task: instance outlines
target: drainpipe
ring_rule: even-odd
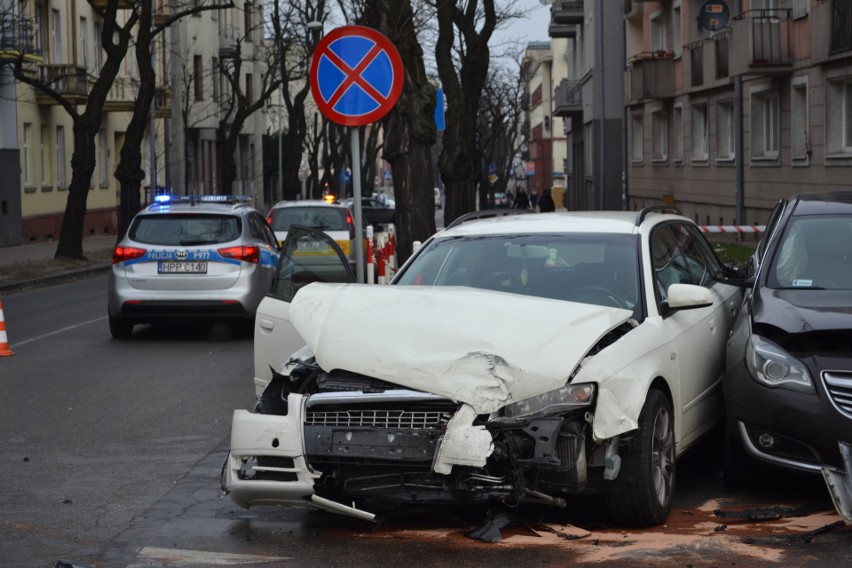
[[[605,81],[606,77],[604,71],[605,66],[604,57],[604,33],[603,18],[604,10],[603,6],[604,0],[597,0],[596,4],[598,21],[597,29],[599,48],[599,59],[598,72],[600,76],[599,101],[599,166],[600,195],[599,206],[600,211],[605,209],[605,190],[606,186],[605,165],[605,125],[604,121],[605,113]]]
[[[7,126],[0,129],[0,149],[18,149],[17,132],[18,132],[17,111],[16,82],[11,67],[4,65],[0,67],[0,123]],[[13,0],[0,0],[0,18],[4,20],[0,23],[6,31],[14,37],[14,19],[13,11],[14,5]]]
[[[734,107],[735,129],[735,163],[736,169],[735,180],[735,198],[736,202],[735,217],[735,221],[737,225],[744,225],[743,213],[744,193],[744,157],[743,128],[743,92],[742,75],[738,75],[734,77]],[[742,13],[741,0],[734,0],[734,14],[738,15]]]

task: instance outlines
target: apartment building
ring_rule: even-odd
[[[629,208],[634,209],[660,202],[672,203],[701,224],[765,223],[777,199],[797,192],[848,189],[852,165],[852,0],[740,0],[736,1],[672,0],[651,2],[631,0],[625,2],[627,143]]]
[[[549,31],[554,48],[553,59],[566,61],[566,71],[554,87],[553,100],[553,115],[562,117],[567,149],[562,169],[565,173],[565,206],[570,210],[622,209],[626,207],[626,173],[624,135],[624,2],[607,0],[553,0],[551,4],[551,20]]]
[[[261,72],[251,57],[253,43],[262,42],[262,5],[236,0],[236,8],[187,16],[164,32],[154,51],[158,85],[149,133],[142,146],[142,203],[151,201],[151,187],[167,187],[176,193],[216,193],[221,187],[221,147],[222,91],[226,91],[217,72],[218,58],[233,57],[239,44],[244,58],[241,85],[250,96]],[[58,238],[66,204],[73,148],[72,119],[56,101],[23,83],[10,84],[8,72],[1,77],[3,95],[0,99],[0,131],[8,131],[14,121],[15,136],[4,139],[1,149],[4,160],[17,153],[20,180],[0,179],[0,210],[4,227],[0,234],[0,246]],[[56,79],[55,87],[65,98],[80,106],[86,103],[90,86],[106,58],[99,44],[104,23],[86,0],[3,0],[5,19],[0,39],[0,57],[16,57],[25,42],[32,49],[26,60],[27,71],[47,80]],[[97,163],[88,197],[84,235],[115,233],[120,189],[114,175],[140,82],[135,56],[131,48],[110,91],[96,140]],[[265,129],[265,113],[255,113],[241,131],[237,154],[238,180],[233,192],[253,194],[261,189],[262,167],[261,136]],[[155,24],[165,21],[177,3],[156,0]],[[120,9],[118,19],[125,22],[130,10]],[[107,0],[96,0],[95,5],[106,5]],[[202,0],[191,0],[194,6]]]

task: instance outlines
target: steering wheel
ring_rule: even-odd
[[[567,300],[619,308],[626,308],[623,302],[616,293],[606,287],[595,285],[583,286],[572,291],[568,296]]]

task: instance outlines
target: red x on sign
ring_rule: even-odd
[[[396,49],[386,37],[373,29],[360,26],[345,26],[332,31],[323,38],[314,51],[310,71],[310,81],[312,94],[320,111],[331,120],[345,126],[359,126],[374,122],[389,112],[396,102],[402,89],[403,71],[401,59]]]

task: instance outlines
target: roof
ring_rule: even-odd
[[[215,213],[248,211],[255,210],[251,196],[231,195],[176,196],[165,195],[155,197],[156,202],[143,209],[145,213]]]
[[[566,212],[540,213],[524,215],[512,215],[472,220],[449,228],[435,236],[437,238],[448,238],[462,236],[511,234],[558,233],[610,233],[633,234],[637,232],[637,211],[583,211],[581,212]],[[672,219],[685,220],[682,216],[656,212],[650,212],[643,223],[656,223],[661,220]]]
[[[287,207],[285,208],[293,207],[314,206],[343,207],[342,203],[338,201],[330,202],[323,200],[300,200],[298,201],[279,201],[272,206],[272,209]]]

